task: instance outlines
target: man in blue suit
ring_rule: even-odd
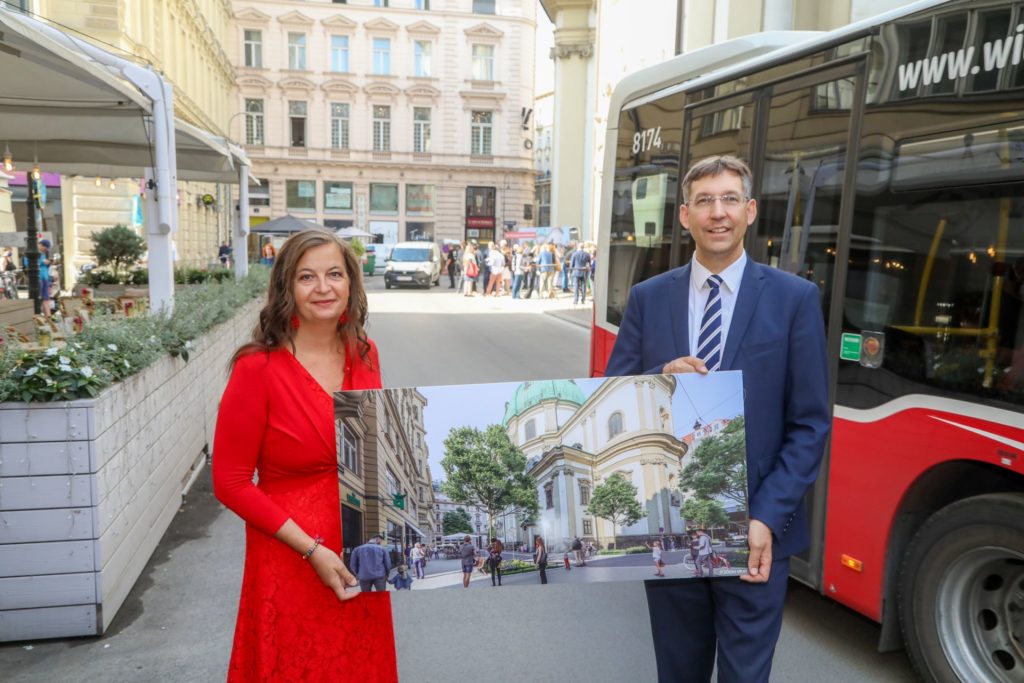
[[[748,574],[737,578],[689,579],[673,582],[647,582],[647,593],[660,681],[709,681],[717,658],[719,681],[750,683],[769,680],[773,653],[781,627],[790,556],[807,548],[809,540],[802,500],[817,475],[830,425],[825,331],[818,290],[813,283],[749,260],[743,246],[744,235],[757,216],[750,169],[736,157],[718,156],[696,162],[683,179],[680,221],[694,239],[695,255],[691,263],[647,280],[633,287],[606,372],[607,376],[735,370],[743,371],[749,497]]]

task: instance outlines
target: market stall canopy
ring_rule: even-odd
[[[36,160],[44,170],[71,175],[114,177],[142,177],[145,168],[154,166],[151,101],[113,67],[102,64],[90,55],[99,49],[36,20],[17,13],[0,3],[0,153],[8,147],[17,166],[24,171]],[[248,163],[243,150],[233,143],[177,120],[175,143],[179,179],[231,183],[239,182],[235,163]]]
[[[251,232],[258,233],[292,233],[310,229],[317,229],[326,230],[327,228],[310,220],[299,218],[286,213],[286,215],[251,227]]]
[[[346,227],[337,230],[335,234],[344,238],[372,238],[377,236],[375,234],[353,227]]]

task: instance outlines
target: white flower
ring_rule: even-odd
[[[48,357],[52,357],[56,355],[59,351],[57,347],[50,347],[45,351],[45,355]]]
[[[44,379],[47,386],[51,386],[54,384],[53,380],[47,377]]]
[[[61,365],[67,365],[71,362],[69,358],[65,356],[60,356],[58,360]]]
[[[107,348],[111,351],[117,352],[118,348],[115,344],[112,343],[107,345]]]
[[[26,377],[27,376],[32,376],[36,374],[39,370],[39,366],[34,366],[30,368],[25,372]]]
[[[60,365],[58,369],[64,372],[71,372],[72,369],[70,365]]]
[[[92,368],[88,366],[84,366],[86,367],[81,368],[81,373],[85,378],[90,378],[94,375]]]
[[[149,338],[149,342],[154,344],[158,341],[156,336],[155,335],[151,335]]]
[[[126,368],[130,368],[130,364],[128,360],[126,358],[124,361],[124,365]]]
[[[188,349],[192,348],[192,344],[190,340],[186,340],[184,346],[184,348]]]

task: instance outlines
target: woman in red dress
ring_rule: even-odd
[[[222,398],[214,440],[213,477],[215,496],[246,521],[246,555],[234,644],[228,672],[228,681],[398,681],[389,594],[349,592],[358,583],[338,556],[342,546],[332,392],[339,390],[381,388],[377,349],[364,332],[367,304],[358,260],[351,248],[326,231],[310,230],[295,234],[283,245],[272,268],[267,298],[251,341],[234,354],[230,378]]]

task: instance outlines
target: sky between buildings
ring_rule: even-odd
[[[427,399],[424,418],[431,476],[435,479],[445,479],[441,463],[444,454],[443,442],[452,428],[466,426],[482,429],[492,424],[501,424],[505,411],[505,403],[510,401],[521,382],[424,387],[418,389]],[[688,374],[676,375],[677,387],[672,401],[673,433],[677,438],[689,433],[698,417],[704,425],[718,418],[733,418],[743,413],[741,372],[718,372],[707,376]],[[589,397],[607,380],[600,378],[574,379],[585,396]]]

